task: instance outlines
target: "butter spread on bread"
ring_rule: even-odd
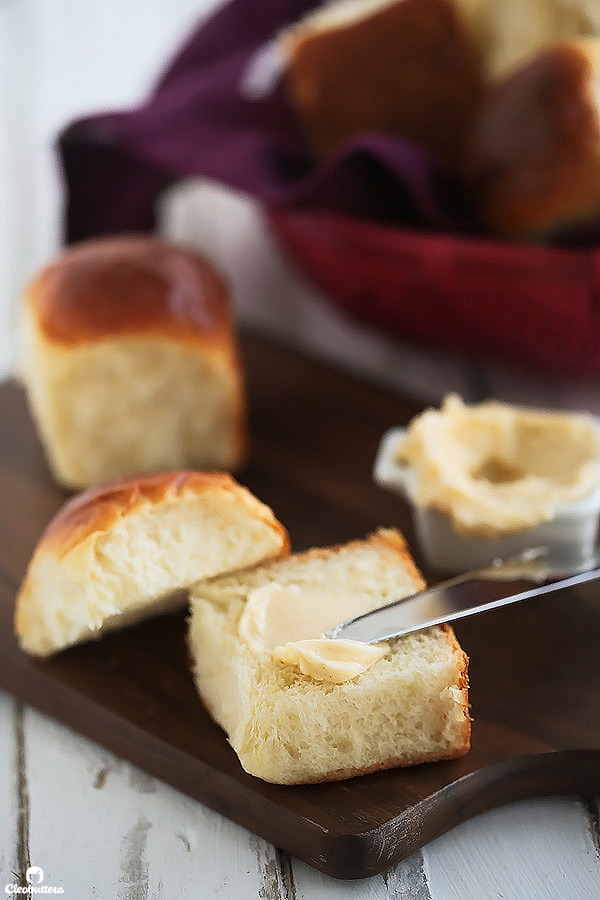
[[[250,591],[238,628],[238,634],[253,653],[270,653],[275,659],[297,667],[317,680],[341,682],[351,679],[371,666],[388,651],[385,645],[372,647],[355,641],[332,641],[321,638],[323,634],[341,622],[370,611],[378,605],[377,599],[365,592],[353,591],[347,586],[342,590],[329,589],[324,596],[324,590],[291,584],[283,585],[271,581]],[[399,597],[403,592],[412,593],[412,580],[398,585]]]

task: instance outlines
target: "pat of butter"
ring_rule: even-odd
[[[317,680],[341,683],[353,678],[370,667],[388,651],[387,645],[366,645],[353,641],[330,641],[322,638],[323,634],[341,622],[375,609],[382,602],[362,593],[354,594],[350,591],[329,592],[325,599],[320,591],[294,584],[285,585],[273,582],[250,591],[238,625],[238,634],[254,654],[268,653],[281,661],[295,666]]]
[[[330,640],[314,639],[287,643],[274,649],[273,656],[282,662],[297,667],[300,671],[316,680],[332,683],[343,683],[361,674],[386,655],[390,647],[384,643],[372,645],[350,640]]]
[[[578,501],[592,492],[599,482],[600,430],[591,417],[583,414],[563,413],[527,409],[497,402],[466,406],[458,396],[450,395],[439,410],[429,409],[412,422],[397,450],[398,461],[411,466],[416,477],[414,501],[420,507],[437,509],[448,515],[457,531],[495,537],[529,528],[552,519],[558,506]]]

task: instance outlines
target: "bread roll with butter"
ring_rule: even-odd
[[[16,602],[15,628],[21,648],[36,656],[47,656],[76,643],[99,637],[102,633],[187,604],[185,589],[194,581],[285,555],[290,551],[287,533],[268,508],[225,473],[178,472],[126,478],[90,490],[72,499],[61,509],[47,527],[34,552]]]
[[[596,215],[600,209],[600,39],[590,38],[555,45],[542,51],[532,60],[495,85],[486,98],[471,135],[466,167],[474,198],[482,223],[491,234],[509,239],[543,239]]]
[[[467,659],[449,626],[442,626],[373,646],[351,641],[321,641],[321,633],[346,618],[391,602],[424,586],[399,532],[384,528],[363,541],[306,552],[230,575],[202,581],[192,588],[189,645],[197,689],[211,716],[225,731],[245,770],[271,783],[294,784],[337,780],[378,770],[461,756],[470,748],[470,720],[468,712]]]
[[[481,57],[476,38],[476,24],[481,4],[478,0],[342,0],[318,9],[284,32],[281,41],[284,62],[284,81],[290,101],[302,124],[309,146],[317,158],[328,157],[345,140],[360,132],[381,132],[414,141],[425,147],[443,164],[454,164],[460,155],[466,130],[480,95],[482,74]]]
[[[21,374],[54,477],[68,488],[83,488],[127,474],[193,468],[235,469],[243,459],[245,440],[245,407],[243,383],[232,325],[227,287],[206,259],[197,254],[144,235],[91,240],[67,249],[32,281],[26,294],[21,315]]]

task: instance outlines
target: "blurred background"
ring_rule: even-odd
[[[55,253],[61,242],[63,189],[55,142],[60,130],[79,116],[135,105],[148,95],[159,73],[193,26],[220,5],[211,0],[172,0],[168,2],[132,0],[125,4],[112,0],[79,4],[69,0],[7,0],[0,5],[0,204],[5,214],[0,218],[0,377],[10,375],[16,362],[15,316],[18,299],[31,275]],[[287,263],[272,241],[256,203],[217,184],[195,181],[179,184],[163,198],[159,218],[163,234],[206,251],[232,282],[234,306],[239,320],[326,357],[419,394],[437,384],[443,393],[446,383],[469,396],[471,371],[464,372],[462,362],[423,354],[409,346],[401,348],[374,331],[351,324]]]
[[[15,323],[17,302],[29,277],[61,246],[63,190],[55,143],[58,132],[76,117],[135,105],[146,97],[160,72],[192,28],[218,5],[212,0],[129,1],[125,4],[110,0],[78,4],[70,0],[3,0],[0,7],[0,202],[3,213],[0,222],[0,377],[11,374],[16,362]],[[497,365],[485,365],[399,341],[351,319],[299,273],[274,244],[261,210],[254,201],[220,185],[196,180],[179,183],[161,198],[158,228],[164,235],[203,250],[224,273],[232,285],[234,309],[239,323],[259,330],[427,402],[437,402],[451,389],[470,401],[493,395],[512,402],[600,411],[597,382],[543,377]]]
[[[136,104],[147,94],[163,64],[204,10],[212,9],[214,0],[142,0],[93,0],[84,4],[70,0],[4,0],[0,5],[0,230],[0,372],[5,375],[14,364],[14,318],[16,302],[28,277],[57,250],[61,237],[62,184],[54,145],[59,130],[79,115]]]

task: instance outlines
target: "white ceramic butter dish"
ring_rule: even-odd
[[[434,570],[446,573],[459,573],[489,565],[494,559],[507,559],[520,553],[527,548],[544,546],[577,558],[590,556],[596,542],[600,504],[600,481],[591,493],[579,501],[558,506],[552,519],[531,527],[494,538],[460,533],[455,529],[449,516],[434,508],[423,508],[415,503],[416,476],[412,467],[397,461],[397,449],[406,429],[396,427],[386,432],[381,440],[373,471],[374,480],[380,485],[399,493],[411,504],[416,534],[424,560]]]

